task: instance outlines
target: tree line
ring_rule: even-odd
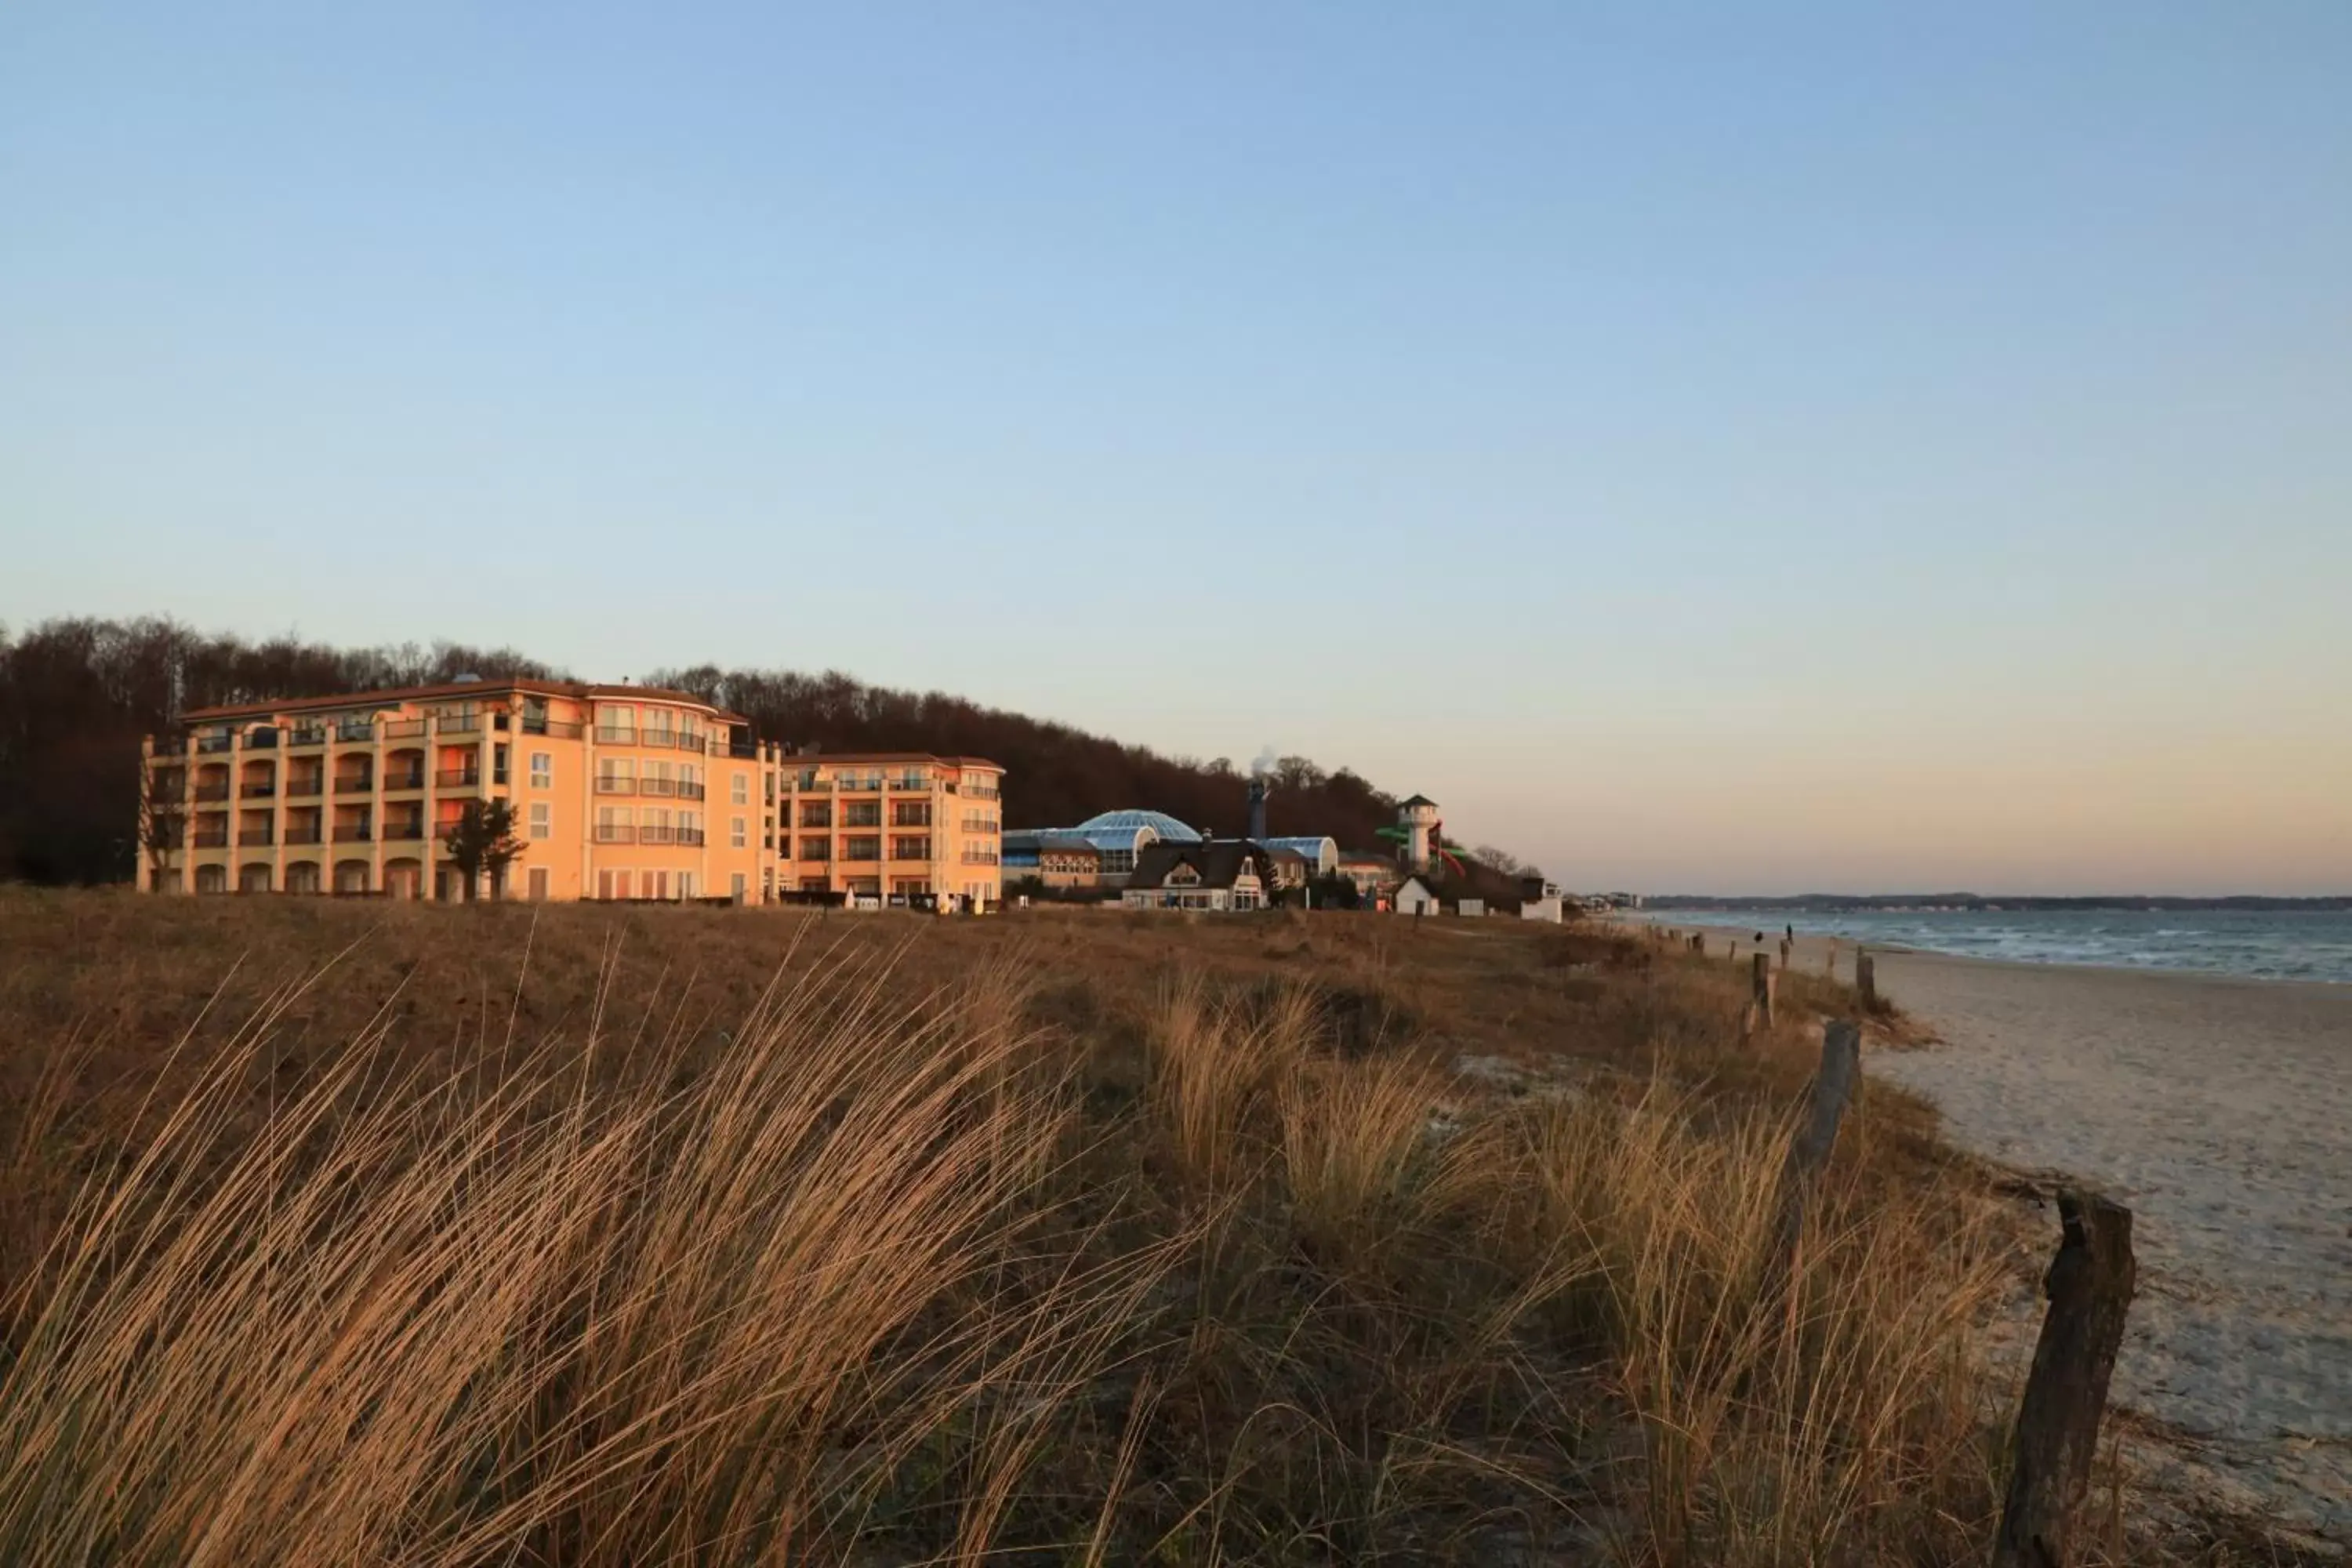
[[[446,642],[344,649],[284,637],[258,642],[198,632],[165,618],[50,620],[15,637],[0,626],[0,878],[51,884],[127,880],[138,859],[141,737],[168,728],[187,709],[449,681],[461,674],[567,679],[572,676],[511,648],[488,649]],[[1179,757],[940,692],[917,693],[866,685],[843,674],[698,667],[649,672],[644,684],[676,689],[745,714],[761,737],[816,752],[903,751],[983,756],[1008,769],[1002,816],[1007,826],[1065,827],[1107,809],[1151,806],[1223,837],[1246,831],[1246,772],[1229,760]],[[1274,762],[1267,822],[1269,835],[1329,835],[1349,849],[1377,847],[1377,830],[1395,822],[1396,798],[1345,767],[1328,772],[1296,755]],[[1496,850],[1479,854],[1512,865]]]

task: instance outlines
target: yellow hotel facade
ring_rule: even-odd
[[[754,737],[747,719],[677,691],[555,681],[477,681],[189,710],[174,732],[145,741],[140,887],[149,891],[331,893],[453,900],[467,891],[444,841],[470,800],[509,802],[521,851],[506,873],[507,896],[538,900],[722,900],[749,904],[804,897],[950,896],[986,909],[1001,900],[1001,766],[980,759],[911,753],[800,755]]]

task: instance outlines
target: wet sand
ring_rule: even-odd
[[[2007,1166],[2084,1178],[2133,1206],[2140,1277],[2114,1387],[2117,1403],[2178,1430],[2179,1438],[2138,1456],[2149,1484],[2191,1486],[2238,1510],[2275,1515],[2338,1546],[2352,1542],[2352,986],[1981,961],[1874,948],[1880,989],[1939,1037],[1933,1046],[1871,1052],[1865,1071],[1931,1098],[1956,1142]],[[2026,1294],[2002,1337],[2030,1346],[2039,1306]],[[1828,940],[1800,937],[1792,963],[1819,973]],[[1836,970],[1851,979],[1853,943],[1845,942]]]

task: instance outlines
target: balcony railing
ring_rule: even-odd
[[[479,769],[445,769],[436,772],[435,778],[436,787],[445,789],[478,787],[480,784]]]
[[[321,830],[317,825],[305,826],[289,826],[284,835],[284,843],[289,846],[319,845],[321,841]]]
[[[382,829],[380,837],[385,840],[420,840],[425,835],[425,827],[422,821],[387,823]]]
[[[319,775],[289,779],[284,794],[289,797],[316,797],[322,793],[323,781]]]
[[[871,828],[882,826],[881,817],[878,806],[863,809],[853,806],[845,809],[841,820],[841,826],[847,828]]]
[[[383,738],[387,741],[423,738],[427,732],[426,721],[421,719],[388,721],[383,727]]]
[[[370,775],[339,777],[335,782],[335,794],[365,794],[373,792],[373,784]]]
[[[676,842],[681,846],[693,847],[702,847],[706,842],[706,830],[699,828],[677,828],[676,832]]]
[[[637,742],[637,733],[635,730],[601,725],[594,729],[594,738],[597,744],[611,744],[635,746]]]
[[[234,737],[227,735],[205,735],[197,737],[194,749],[200,752],[221,752],[230,751],[234,744]]]
[[[893,813],[891,826],[898,827],[928,827],[932,826],[932,817],[928,808],[913,809],[902,808]]]
[[[595,841],[601,843],[625,844],[635,842],[635,829],[630,825],[599,824],[594,828]]]
[[[814,817],[803,816],[797,824],[798,827],[804,831],[829,831],[833,825],[829,816],[820,816]]]
[[[275,796],[276,791],[274,783],[247,783],[241,785],[239,793],[241,798],[251,799],[271,798]]]
[[[735,759],[755,759],[758,754],[756,737],[736,737],[730,739],[726,745],[725,754]],[[719,742],[713,742],[712,746],[712,754],[719,754]]]
[[[638,794],[647,796],[667,797],[674,795],[677,792],[676,781],[670,778],[656,777],[645,777],[638,780]]]
[[[583,732],[583,725],[578,722],[530,718],[526,716],[520,726],[522,732],[529,734],[545,735],[551,738],[579,739]]]
[[[420,790],[425,787],[425,773],[421,768],[385,774],[383,786],[386,791],[404,791]]]
[[[259,727],[249,732],[247,739],[248,748],[276,748],[279,741],[279,731],[274,727]]]
[[[371,829],[366,824],[356,825],[337,825],[332,830],[332,840],[337,843],[371,842]]]
[[[982,785],[965,785],[961,792],[964,796],[986,799],[1001,799],[1001,793],[997,788]]]
[[[787,791],[796,791],[800,793],[830,793],[833,788],[832,781],[825,779],[797,779],[787,777],[780,781],[780,787]]]
[[[436,733],[446,738],[478,736],[481,733],[483,727],[481,720],[474,716],[445,716],[436,719],[434,727]]]
[[[229,785],[226,781],[218,784],[198,784],[193,791],[193,798],[199,802],[215,802],[225,801],[229,798]]]
[[[269,847],[272,842],[272,832],[267,827],[254,829],[241,829],[237,836],[237,843],[240,847]]]
[[[645,826],[637,829],[637,842],[642,845],[664,845],[675,843],[677,839],[675,828],[660,826]]]
[[[595,792],[600,795],[630,795],[636,794],[636,782],[632,775],[600,774],[595,779]]]
[[[325,745],[329,733],[324,726],[293,726],[288,732],[286,745],[290,748],[318,747]]]
[[[825,862],[832,859],[829,841],[803,839],[801,843],[797,858],[803,861]]]
[[[226,828],[206,831],[200,831],[189,837],[190,846],[197,849],[226,848],[229,841]]]
[[[699,800],[707,799],[707,786],[702,783],[688,781],[681,781],[678,784],[676,792],[678,798]]]
[[[841,777],[833,781],[835,793],[849,794],[880,793],[884,788],[884,782],[879,778],[856,778]]]
[[[376,738],[376,729],[373,721],[346,721],[334,725],[334,736],[338,742],[354,743],[372,743]]]

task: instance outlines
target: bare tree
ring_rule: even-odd
[[[139,799],[138,838],[147,862],[149,891],[160,889],[173,853],[183,847],[185,825],[183,797],[184,781],[182,771],[177,765],[147,765],[142,758],[143,782]]]

